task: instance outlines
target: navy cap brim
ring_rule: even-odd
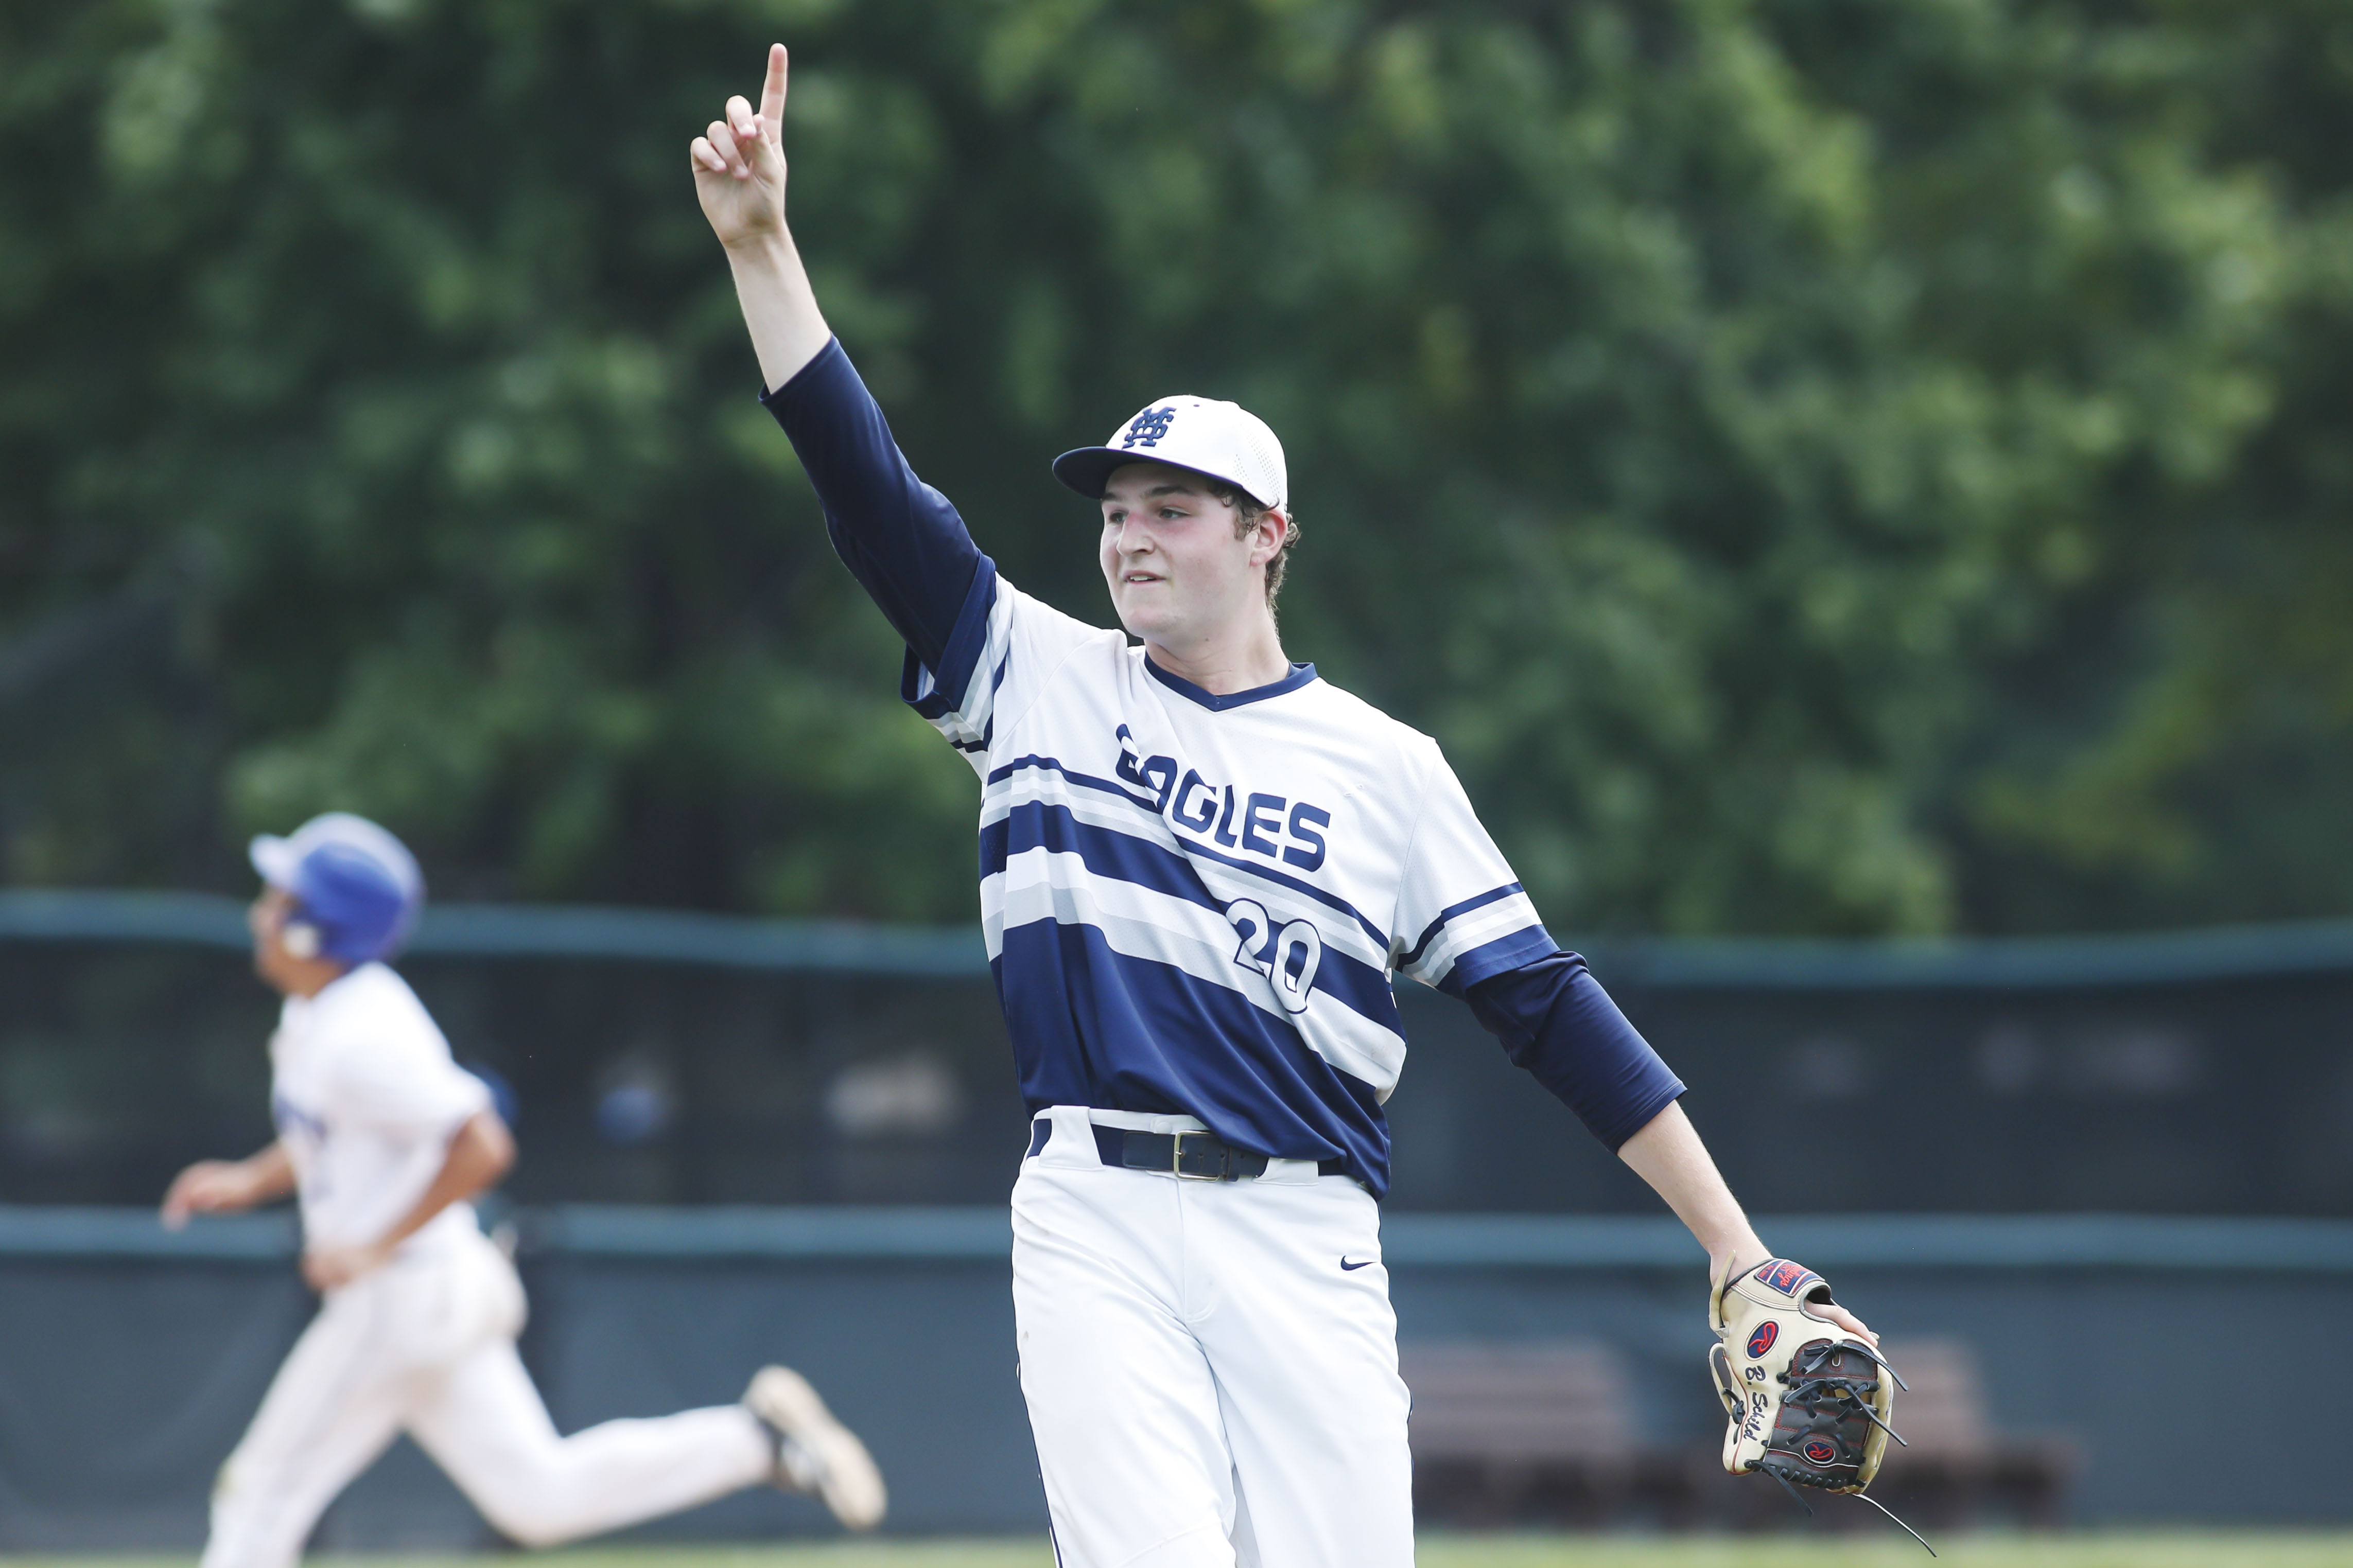
[[[1052,469],[1055,477],[1067,487],[1091,499],[1101,500],[1113,473],[1121,468],[1136,463],[1157,463],[1190,473],[1252,497],[1261,506],[1271,505],[1236,480],[1145,452],[1105,447],[1093,447],[1072,449],[1053,459]]]
[[[1090,499],[1101,500],[1112,474],[1125,464],[1140,460],[1133,454],[1105,446],[1077,448],[1060,455],[1052,463],[1053,475],[1065,486]]]

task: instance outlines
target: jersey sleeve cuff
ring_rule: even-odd
[[[1002,663],[992,670],[981,668],[990,644],[999,582],[992,560],[982,554],[937,669],[927,668],[912,647],[905,653],[901,683],[901,699],[936,727],[964,717],[982,728],[973,702],[983,681],[992,693],[1003,676]]]
[[[837,337],[831,337],[814,357],[776,389],[763,389],[759,400],[781,424],[785,421],[786,405],[836,376],[848,363],[847,354]]]
[[[1606,1124],[1589,1126],[1589,1130],[1615,1155],[1632,1136],[1641,1131],[1686,1092],[1686,1087],[1669,1072],[1664,1082],[1628,1106],[1621,1114]]]
[[[1470,987],[1494,975],[1523,967],[1560,950],[1541,924],[1527,926],[1456,955],[1447,973],[1436,984],[1440,991],[1458,998]]]

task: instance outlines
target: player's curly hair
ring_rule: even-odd
[[[1287,525],[1282,547],[1266,565],[1265,597],[1271,611],[1286,575],[1289,560],[1298,541],[1300,531],[1297,517],[1286,508],[1284,514]],[[1219,501],[1234,508],[1237,514],[1237,538],[1245,537],[1253,530],[1269,509],[1238,488],[1223,485],[1211,486],[1211,494]]]

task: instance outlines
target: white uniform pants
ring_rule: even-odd
[[[1055,1107],[1045,1148],[1025,1162],[1012,1195],[1014,1287],[1022,1384],[1033,1425],[1060,1568],[1402,1568],[1413,1559],[1407,1390],[1399,1378],[1376,1203],[1355,1181],[1279,1161],[1261,1178],[1212,1183],[1103,1165],[1085,1109]],[[1121,1116],[1121,1123],[1159,1132],[1198,1128],[1191,1118]]]
[[[745,1408],[731,1405],[649,1420],[617,1420],[560,1438],[513,1346],[522,1321],[522,1294],[508,1262],[487,1240],[469,1236],[460,1246],[392,1263],[330,1295],[272,1382],[256,1417],[219,1476],[202,1568],[291,1568],[321,1512],[406,1429],[498,1529],[522,1543],[540,1546],[613,1529],[693,1505],[769,1479],[776,1458],[771,1439]]]

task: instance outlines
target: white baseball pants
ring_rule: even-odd
[[[1042,1113],[1054,1129],[1040,1152],[1025,1161],[1012,1197],[1014,1285],[1021,1382],[1037,1441],[1060,1568],[1403,1568],[1413,1561],[1407,1391],[1400,1379],[1375,1201],[1357,1183],[1298,1162],[1271,1162],[1267,1175],[1233,1182],[1198,1181],[1102,1164],[1090,1120],[1163,1133],[1200,1128],[1191,1117],[1145,1117],[1058,1107]]]
[[[513,1346],[523,1316],[521,1287],[505,1258],[484,1238],[467,1237],[464,1245],[392,1263],[329,1295],[274,1379],[257,1415],[218,1478],[202,1568],[292,1568],[311,1529],[331,1500],[406,1429],[498,1529],[525,1545],[546,1545],[642,1521],[770,1479],[776,1459],[772,1439],[743,1406],[710,1407],[651,1420],[617,1420],[560,1438]]]

